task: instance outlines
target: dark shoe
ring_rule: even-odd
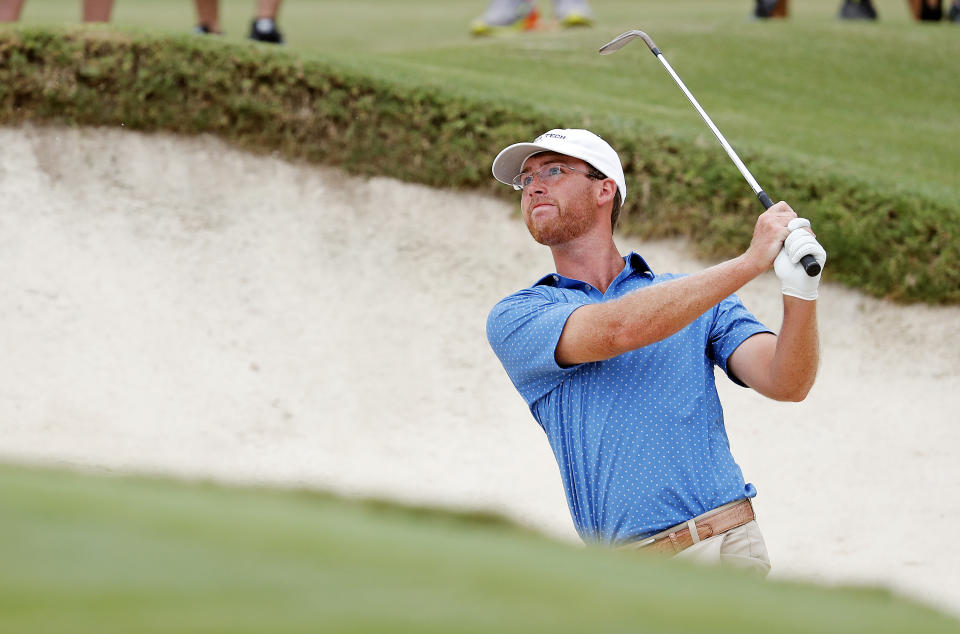
[[[253,20],[250,33],[249,38],[256,41],[279,44],[283,44],[284,41],[281,33],[276,27],[275,21],[267,17]]]
[[[852,19],[877,20],[877,14],[870,0],[845,0],[839,12],[838,17],[842,19]]]
[[[199,24],[194,27],[192,32],[195,34],[206,35],[211,35],[209,34],[217,35],[221,34],[212,30],[208,25],[204,24]]]
[[[756,0],[756,5],[754,15],[757,18],[769,18],[776,7],[779,0]]]
[[[937,2],[935,7],[931,7],[925,2],[921,2],[921,10],[920,21],[940,21],[942,18],[942,7],[941,2]]]

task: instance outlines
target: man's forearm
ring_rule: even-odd
[[[769,398],[782,401],[801,401],[806,397],[815,379],[819,361],[819,347],[816,316],[816,301],[808,301],[784,295],[784,317],[779,336],[763,333],[747,338],[728,358],[728,369],[732,374],[759,393]]]
[[[570,365],[610,358],[664,339],[686,327],[702,314],[761,273],[763,269],[743,255],[695,274],[643,289],[615,301],[585,306],[572,314],[557,346],[557,359],[561,364]]]
[[[784,392],[784,397],[789,400],[803,400],[814,384],[819,364],[819,340],[816,313],[816,300],[809,301],[783,295],[784,311],[783,322],[770,368],[772,383]]]

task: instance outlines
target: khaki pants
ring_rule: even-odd
[[[756,521],[753,520],[744,525],[702,541],[674,555],[674,558],[700,563],[753,571],[764,577],[769,573],[771,566],[763,536]]]

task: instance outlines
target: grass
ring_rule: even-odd
[[[0,631],[9,632],[378,632],[794,632],[960,632],[958,622],[877,589],[828,588],[768,582],[722,570],[698,568],[659,559],[555,543],[500,521],[439,511],[343,500],[323,494],[64,472],[0,464]]]
[[[834,18],[840,0],[795,1],[789,21],[749,21],[751,0],[678,1],[667,3],[650,0],[592,0],[599,19],[596,28],[531,34],[521,37],[474,39],[467,34],[467,22],[482,11],[486,0],[363,0],[316,2],[287,0],[279,18],[293,51],[336,59],[372,74],[418,85],[437,85],[469,97],[510,103],[542,113],[545,129],[571,113],[593,117],[612,129],[644,127],[714,145],[713,137],[666,73],[639,42],[611,57],[599,57],[595,49],[627,28],[642,28],[651,34],[669,60],[737,150],[781,158],[812,174],[828,169],[882,189],[906,190],[954,205],[960,191],[960,112],[960,82],[956,82],[956,60],[960,55],[960,28],[950,24],[918,24],[909,19],[905,2],[876,0],[882,20],[874,24],[846,23]],[[174,10],[167,0],[117,1],[113,24],[185,32],[194,22],[192,7],[185,2]],[[79,0],[28,1],[22,19],[31,24],[76,21]],[[253,10],[253,0],[225,0],[220,8],[228,40],[242,40]],[[748,165],[763,185],[765,165]],[[727,160],[717,145],[717,160]]]

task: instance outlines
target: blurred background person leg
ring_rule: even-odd
[[[943,16],[942,5],[942,0],[909,0],[912,15],[916,20],[925,21],[937,21],[941,20]]]
[[[540,26],[540,15],[535,0],[491,0],[488,4],[486,12],[471,23],[470,30],[473,35],[489,35],[507,29],[523,31],[534,30]],[[593,15],[588,0],[553,0],[554,19],[563,27],[590,26],[593,22]]]
[[[14,22],[18,21],[24,0],[0,0],[0,22]]]
[[[281,0],[257,0],[255,7],[255,16],[251,23],[249,38],[257,41],[280,44],[284,43],[283,37],[276,24]],[[219,20],[219,0],[195,0],[195,5],[197,16],[197,25],[194,30],[196,33],[207,34],[221,34],[222,32]]]
[[[257,14],[251,25],[249,38],[258,41],[278,44],[282,44],[284,40],[281,33],[278,29],[276,23],[281,0],[257,0]]]
[[[84,0],[83,5],[83,22],[109,22],[112,10],[113,0]]]
[[[82,18],[84,22],[109,22],[112,10],[113,0],[83,0]],[[26,0],[0,0],[0,22],[15,22],[19,20],[21,11]]]
[[[960,24],[960,0],[953,0],[953,1],[949,10],[947,19],[952,22]]]
[[[195,0],[195,6],[197,17],[197,25],[194,30],[199,33],[214,34],[220,34],[219,13],[218,8],[219,0]]]
[[[877,14],[875,9],[872,4],[871,0],[845,0],[839,12],[838,17],[842,19],[856,19],[877,20]]]

